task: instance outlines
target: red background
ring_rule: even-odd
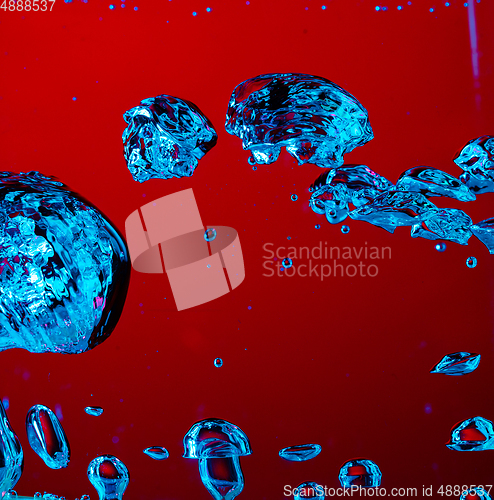
[[[433,242],[409,237],[409,228],[398,229],[394,235],[362,222],[348,222],[352,230],[346,236],[308,208],[308,187],[323,170],[313,165],[299,166],[284,152],[275,164],[252,170],[238,138],[227,135],[223,125],[229,96],[234,87],[245,79],[268,72],[301,72],[324,76],[348,90],[367,108],[376,139],[345,156],[346,163],[364,163],[394,182],[402,171],[417,165],[432,165],[457,176],[462,172],[451,160],[466,140],[493,132],[493,4],[485,0],[474,5],[477,24],[480,75],[475,89],[467,7],[453,0],[450,6],[426,1],[386,2],[387,11],[375,11],[375,2],[342,0],[324,0],[127,1],[126,6],[93,0],[66,3],[57,0],[51,12],[0,12],[0,169],[14,172],[35,170],[58,177],[101,209],[123,233],[125,218],[140,205],[181,189],[193,188],[205,223],[227,225],[238,229],[245,258],[246,280],[226,297],[177,313],[170,290],[162,276],[133,273],[121,321],[110,338],[91,352],[75,356],[33,354],[17,349],[0,353],[0,397],[9,397],[8,415],[25,449],[25,471],[15,490],[24,495],[47,491],[73,499],[85,493],[97,496],[86,477],[87,463],[99,453],[116,454],[129,468],[131,479],[126,498],[149,499],[207,498],[195,461],[181,458],[183,436],[195,421],[208,417],[224,418],[240,426],[251,439],[253,455],[242,459],[246,499],[282,499],[284,486],[310,480],[336,488],[340,465],[356,455],[371,458],[381,467],[385,488],[483,484],[493,484],[491,452],[454,452],[444,446],[455,422],[478,415],[494,420],[493,378],[492,300],[494,259],[475,237],[467,248],[449,242],[445,253],[436,252]],[[122,155],[123,112],[145,98],[164,93],[194,101],[212,121],[219,135],[218,145],[203,158],[192,178],[133,182]],[[390,246],[393,258],[378,261],[379,273],[373,278],[264,277],[264,243],[312,247],[324,241],[330,246]],[[61,407],[73,455],[68,469],[50,471],[29,447],[23,427],[28,408],[35,403]],[[429,370],[444,354],[462,350],[482,353],[479,370],[462,378],[430,375]],[[494,216],[493,194],[485,194],[467,205],[444,198],[437,205],[464,209],[475,222]],[[283,446],[314,442],[323,445],[322,454],[307,463],[287,463],[276,455]],[[159,463],[143,455],[142,448],[162,444],[170,451],[170,459]],[[105,413],[98,418],[84,414],[85,405],[104,406]],[[469,270],[464,263],[469,255],[478,257],[478,267]],[[224,358],[223,368],[213,367],[214,357]]]

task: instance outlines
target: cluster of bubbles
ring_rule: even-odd
[[[183,437],[184,458],[197,459],[200,477],[206,489],[216,500],[232,500],[241,493],[244,487],[244,478],[239,458],[253,453],[247,436],[239,427],[225,420],[208,418],[195,423]],[[50,469],[66,468],[70,460],[70,446],[63,428],[55,414],[47,406],[35,405],[27,413],[26,428],[30,445]],[[21,476],[23,465],[23,452],[19,441],[11,427],[3,406],[0,401],[0,493],[12,500],[18,495],[13,488]],[[129,483],[129,473],[124,463],[113,455],[101,455],[91,461],[87,470],[88,479],[97,491],[100,500],[120,500]],[[482,417],[476,417],[457,423],[451,431],[451,438],[446,446],[454,450],[465,451],[494,449],[494,428],[492,422]],[[341,466],[338,477],[342,487],[347,488],[359,487],[366,488],[380,487],[382,474],[376,463],[368,459],[356,458],[347,461]],[[431,369],[431,373],[459,376],[473,372],[479,365],[481,355],[474,353],[458,352],[447,355]],[[322,448],[319,444],[311,443],[286,447],[279,451],[279,456],[288,461],[301,462],[313,459],[321,453]],[[317,483],[306,482],[298,486],[293,498],[325,498]],[[163,446],[152,446],[142,450],[148,457],[160,461],[169,458],[169,452]],[[35,498],[46,500],[66,500],[55,495],[35,493]],[[89,496],[83,495],[80,500],[89,500]],[[306,495],[308,488],[312,488],[310,496]],[[94,410],[100,407],[86,407]]]

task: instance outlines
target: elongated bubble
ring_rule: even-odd
[[[472,201],[476,199],[475,194],[471,192],[469,188],[459,180],[453,176],[436,168],[425,166],[418,166],[403,172],[400,176],[396,184],[396,189],[404,191],[413,191],[421,193],[427,197],[438,196],[442,196],[454,198],[460,201]]]
[[[376,197],[373,201],[359,207],[348,213],[351,218],[357,220],[363,220],[375,225],[383,228],[392,233],[399,226],[410,226],[419,224],[437,214],[439,209],[424,196],[419,193],[398,191],[387,191]]]
[[[95,416],[99,416],[103,414],[104,410],[103,408],[96,406],[89,406],[85,408],[85,412],[90,415]]]
[[[147,448],[143,450],[143,453],[155,460],[164,460],[168,458],[169,457],[169,453],[167,449],[163,447],[159,446],[153,446]]]
[[[476,353],[460,352],[446,354],[430,371],[430,373],[437,373],[454,376],[461,376],[473,372],[479,366],[481,355]]]
[[[69,443],[62,426],[60,422],[51,409],[43,405],[34,405],[28,412],[26,419],[26,429],[29,442],[32,448],[40,457],[50,469],[59,469],[67,467],[70,460],[70,448]]]
[[[129,481],[129,475],[128,470],[124,463],[116,457],[112,455],[103,455],[92,460],[88,467],[87,471],[88,479],[96,490],[99,496],[99,500],[121,500]]]
[[[0,399],[0,497],[4,496],[5,493],[13,488],[18,481],[23,471],[24,460],[22,447],[19,440],[16,435],[11,426],[2,402]]]
[[[279,456],[284,459],[291,461],[304,461],[309,460],[315,457],[321,453],[322,447],[318,444],[304,444],[284,448],[279,451]]]
[[[411,233],[411,237],[420,237],[432,240],[442,239],[443,240],[449,240],[463,245],[467,245],[469,239],[472,235],[470,228],[472,221],[470,217],[462,210],[446,208],[447,209],[440,209],[430,217],[425,219],[420,223],[412,226]]]

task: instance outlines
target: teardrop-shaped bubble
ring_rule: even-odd
[[[201,479],[204,485],[211,495],[216,500],[231,500],[240,494],[244,486],[244,480],[240,464],[239,456],[231,456],[233,457],[199,459],[199,470]]]
[[[143,453],[155,460],[164,460],[168,458],[169,457],[169,453],[167,449],[163,447],[157,446],[153,446],[147,448],[143,450]]]
[[[20,442],[11,426],[2,402],[0,399],[0,497],[4,496],[5,493],[13,488],[18,481],[22,473],[24,464],[23,457],[23,451]]]
[[[315,498],[321,500],[325,499],[324,487],[314,482],[304,482],[299,485],[293,492],[294,500],[299,500]]]
[[[90,415],[95,416],[100,416],[104,411],[104,409],[100,407],[96,406],[89,406],[85,408],[85,412]]]
[[[96,490],[99,496],[99,500],[121,500],[125,490],[129,482],[129,475],[128,470],[124,463],[116,457],[111,455],[103,455],[92,460],[88,467],[87,471],[88,479]]]
[[[304,444],[302,445],[298,445],[285,448],[279,451],[279,456],[285,460],[294,461],[306,461],[311,459],[317,456],[321,452],[322,448],[319,444]]]
[[[382,474],[378,466],[371,460],[359,458],[347,461],[342,466],[339,473],[339,479],[342,487],[349,488],[353,486],[366,487],[380,487]]]
[[[66,468],[70,460],[70,448],[69,443],[62,426],[57,417],[50,408],[43,405],[34,405],[28,412],[26,418],[26,429],[29,442],[32,448],[42,459],[49,468],[56,469]]]

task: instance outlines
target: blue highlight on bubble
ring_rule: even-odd
[[[291,259],[287,257],[288,258],[283,259],[282,264],[282,265],[284,268],[288,268],[292,267],[293,263]]]
[[[112,4],[109,5],[110,10],[112,10],[116,7]]]

